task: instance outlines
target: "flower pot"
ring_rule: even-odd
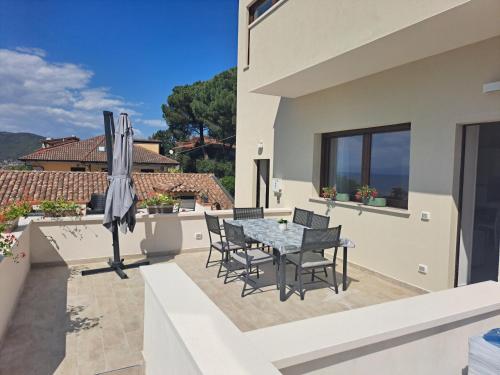
[[[75,210],[66,210],[62,211],[44,211],[43,214],[44,217],[54,217],[52,218],[59,217],[70,217],[79,216],[79,212],[78,214]]]
[[[172,213],[173,211],[173,205],[162,205],[160,206],[149,206],[147,207],[148,211],[148,214],[165,214]]]
[[[287,230],[287,223],[279,223],[279,230],[283,232]]]
[[[378,198],[370,198],[367,203],[367,205],[377,207],[385,207],[387,203],[386,200],[386,198],[380,198],[376,197]]]
[[[336,201],[345,202],[351,201],[350,200],[350,194],[346,193],[337,193],[336,197]]]

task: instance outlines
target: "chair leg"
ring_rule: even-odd
[[[315,277],[315,270],[313,267],[311,275],[311,282],[313,282]]]
[[[323,266],[323,270],[326,278],[328,278],[327,267],[325,266],[324,268]]]
[[[338,286],[336,274],[336,267],[335,262],[332,267],[333,269],[332,271],[333,275],[333,279],[335,291],[336,294],[338,294]]]
[[[295,276],[294,280],[297,281],[298,275],[298,267],[296,264],[295,269]]]
[[[212,247],[210,246],[208,258],[206,264],[206,268],[208,268],[208,265],[210,260],[212,249]]]
[[[256,268],[257,272],[257,278],[258,280],[260,276],[259,271],[259,267],[257,264]]]
[[[226,269],[226,274],[224,280],[224,284],[228,283],[227,282],[228,276],[230,272],[230,266],[228,261],[226,264],[227,271]]]
[[[279,278],[279,264],[273,268],[275,268],[276,285],[277,290],[279,290],[280,279]],[[274,264],[274,259],[273,261],[273,266]]]
[[[248,267],[246,267],[244,282],[244,285],[241,293],[241,297],[244,297],[244,294],[246,289],[247,283],[248,285],[249,275],[250,271]]]
[[[303,284],[302,279],[302,269],[300,269],[298,273],[299,285],[300,292],[300,296],[301,300],[304,300]]]
[[[221,277],[220,276],[220,274],[222,270],[222,266],[225,260],[224,253],[221,253],[221,259],[218,272],[217,274],[217,278]]]

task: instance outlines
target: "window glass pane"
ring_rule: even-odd
[[[253,20],[255,20],[268,10],[268,9],[272,7],[273,3],[273,0],[266,0],[258,4],[254,7],[252,7],[253,15]]]
[[[379,196],[399,200],[408,200],[409,171],[410,143],[410,131],[401,131],[399,132],[380,133],[372,135],[371,159],[370,170],[370,186],[375,187],[379,193]]]
[[[362,153],[363,139],[362,135],[333,138],[330,141],[330,164],[329,177],[328,186],[336,186],[338,193],[347,193],[352,194],[361,184]]]

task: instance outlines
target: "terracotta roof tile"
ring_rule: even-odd
[[[64,144],[47,148],[42,148],[30,154],[20,157],[19,160],[26,161],[64,161],[87,162],[106,162],[106,152],[99,151],[99,146],[105,146],[105,136],[101,135],[86,140]],[[178,165],[177,161],[134,144],[134,163],[139,164],[156,164],[169,165],[167,164]]]
[[[105,193],[107,186],[107,174],[103,172],[74,172],[52,171],[22,171],[0,170],[0,205],[5,205],[11,202],[23,199],[32,199],[38,201],[62,198],[80,203],[87,203],[92,193]],[[174,193],[194,193],[202,191],[207,191],[210,203],[218,202],[224,210],[232,207],[232,200],[223,189],[212,174],[178,173],[134,173],[133,177],[139,199],[143,200],[153,191],[168,191]]]

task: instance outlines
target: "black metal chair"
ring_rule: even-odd
[[[293,223],[294,223],[308,227],[312,226],[311,225],[311,221],[314,214],[314,212],[298,208],[295,208],[293,218]]]
[[[260,248],[249,248],[246,239],[244,232],[243,227],[231,224],[224,221],[224,228],[227,241],[232,244],[238,247],[240,249],[230,254],[231,259],[243,266],[243,273],[238,275],[238,277],[244,277],[244,285],[241,293],[241,297],[245,296],[246,288],[250,280],[250,276],[252,273],[256,273],[258,279],[260,277],[259,270],[259,266],[268,263],[272,263],[274,259],[273,255],[266,253]],[[231,268],[229,264],[227,265],[228,271],[225,277],[224,283],[227,283],[228,276]],[[276,271],[276,280],[278,280],[277,269]],[[254,266],[257,271],[254,271]]]
[[[94,193],[91,196],[90,200],[87,206],[89,210],[88,214],[104,214],[105,208],[106,198],[106,194],[102,194]]]
[[[315,229],[324,229],[328,228],[330,220],[330,217],[316,214],[313,214],[311,220],[310,228]]]
[[[234,251],[242,248],[232,243],[228,242],[222,232],[221,226],[219,220],[218,216],[208,215],[205,211],[205,216],[209,237],[210,245],[208,258],[206,264],[206,268],[208,268],[209,264],[215,262],[219,263],[219,269],[217,275],[219,278],[221,272],[223,263],[228,261],[229,256],[229,252]],[[211,254],[213,249],[219,251],[222,257],[220,261],[216,261],[210,262]],[[213,239],[211,235],[218,237],[218,241]]]
[[[304,294],[302,276],[304,271],[312,274],[312,281],[314,281],[315,275],[314,271],[319,268],[331,267],[333,272],[333,285],[338,295],[338,286],[336,276],[336,263],[338,246],[340,238],[341,226],[333,228],[319,229],[304,229],[300,253],[287,255],[287,260],[295,265],[295,280],[299,282],[299,288],[301,300],[304,300]],[[330,248],[335,248],[333,261],[326,258],[320,253],[314,251],[317,250],[329,249]],[[320,280],[330,285],[328,281],[315,276]]]
[[[330,217],[316,214],[313,214],[311,219],[311,223],[310,227],[313,229],[324,229],[328,228],[330,220]],[[315,250],[315,252],[321,253],[321,254],[324,258],[325,249],[320,249],[322,250]],[[325,266],[323,269],[324,272],[326,277],[328,277],[327,269]]]
[[[264,217],[264,210],[261,206],[256,208],[233,208],[233,218],[236,220],[259,219],[265,218]]]

